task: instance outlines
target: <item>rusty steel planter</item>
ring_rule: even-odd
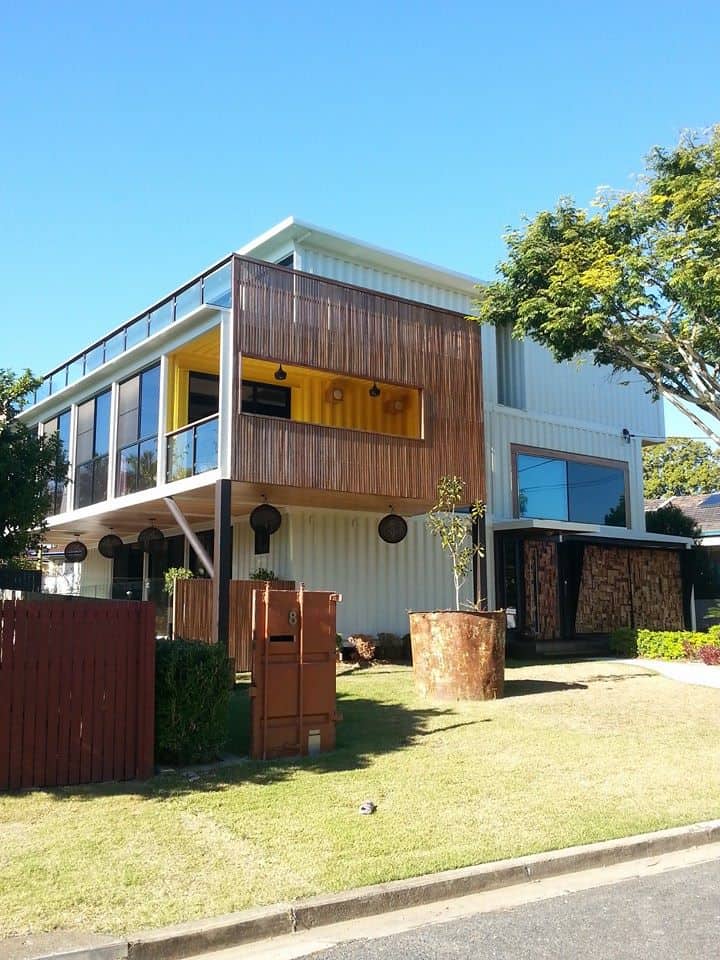
[[[409,613],[415,684],[421,695],[441,700],[488,700],[503,697],[505,650],[505,612],[447,611],[431,611]]]

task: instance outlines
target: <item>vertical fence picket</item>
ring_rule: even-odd
[[[110,611],[106,606],[98,615],[98,620],[102,625],[102,629],[98,633],[98,640],[103,649],[106,668],[105,698],[103,730],[103,757],[102,780],[111,780],[113,776],[114,765],[113,761],[115,728],[117,720],[115,715],[116,707],[116,650],[115,637],[107,628],[111,626],[110,617]]]
[[[23,740],[25,677],[25,661],[27,626],[27,609],[22,607],[18,609],[16,604],[14,636],[13,679],[13,696],[10,737],[10,766],[9,785],[11,789],[19,789],[22,784],[22,756]]]
[[[48,694],[49,672],[49,653],[53,624],[53,611],[44,609],[40,604],[38,608],[40,614],[33,622],[35,637],[37,662],[35,712],[35,723],[32,773],[30,786],[43,786],[45,781],[46,755],[48,743]]]
[[[14,702],[14,642],[16,605],[10,601],[0,601],[0,789],[7,789],[10,785],[10,769],[12,714]]]
[[[103,772],[104,730],[105,706],[106,672],[105,646],[104,639],[96,635],[93,647],[94,653],[94,673],[92,715],[92,755],[91,778],[94,783],[102,780]]]
[[[112,769],[112,780],[119,780],[123,778],[125,766],[125,747],[127,723],[127,664],[126,647],[131,641],[134,631],[129,629],[124,635],[121,626],[119,608],[110,608],[108,622],[109,626],[108,635],[112,642],[113,652],[115,684],[116,688],[115,697],[115,708],[113,720],[113,733],[114,743]]]
[[[93,746],[95,737],[94,716],[95,674],[97,662],[96,650],[99,638],[96,631],[83,631],[76,641],[82,645],[82,683],[80,745],[80,783],[92,782]]]
[[[68,641],[67,621],[69,612],[67,605],[63,607],[57,606],[53,611],[52,619],[49,626],[47,651],[48,663],[47,698],[47,719],[46,723],[47,741],[45,748],[45,765],[41,785],[53,785],[57,782],[59,725],[62,712],[60,696],[62,653]]]

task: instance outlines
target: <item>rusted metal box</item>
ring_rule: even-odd
[[[252,735],[251,756],[258,760],[312,754],[334,748],[336,719],[336,604],[341,599],[338,594],[318,591],[266,590],[253,593],[252,707]]]

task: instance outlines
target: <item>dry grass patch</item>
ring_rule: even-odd
[[[180,775],[159,777],[148,783],[40,791],[0,798],[0,935],[65,927],[118,932],[228,912],[253,905],[651,830],[720,816],[720,691],[676,683],[631,665],[589,662],[509,668],[506,700],[488,703],[437,704],[416,697],[409,669],[380,665],[366,670],[346,669],[337,678],[343,722],[338,729],[338,750],[315,761],[247,764],[189,781]],[[379,804],[375,816],[361,817],[356,808],[367,798]]]

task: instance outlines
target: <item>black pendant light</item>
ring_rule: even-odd
[[[274,378],[278,381],[284,381],[287,377],[287,372],[283,368],[281,362],[274,374]]]
[[[376,398],[381,395],[381,391],[376,382],[373,382],[372,387],[368,390],[370,397]]]
[[[123,541],[119,536],[113,533],[109,533],[101,538],[98,544],[99,553],[105,558],[109,559],[113,559],[117,550],[123,546]]]

